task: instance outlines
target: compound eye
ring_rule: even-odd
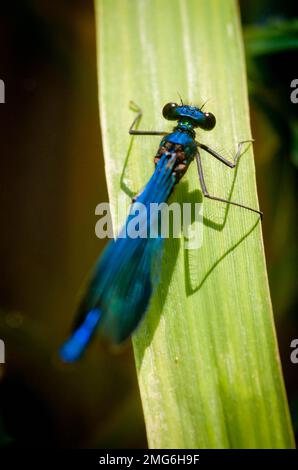
[[[215,127],[216,123],[216,119],[214,115],[211,113],[204,113],[205,115],[204,125],[201,127],[206,130],[211,130]]]
[[[176,103],[167,103],[164,107],[162,113],[164,118],[168,120],[175,120],[177,119],[175,111],[178,106]]]

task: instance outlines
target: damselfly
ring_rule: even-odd
[[[119,343],[129,337],[138,325],[148,308],[152,294],[158,282],[158,273],[165,239],[160,235],[156,237],[144,237],[132,238],[128,236],[120,236],[115,240],[110,241],[95,268],[86,293],[79,307],[77,318],[72,335],[65,343],[60,350],[61,357],[66,361],[74,361],[82,355],[91,339],[97,329],[115,343]],[[243,144],[249,140],[239,142],[237,150],[232,162],[227,159],[206,145],[195,140],[195,129],[212,130],[216,123],[215,116],[201,108],[185,105],[181,100],[181,104],[169,103],[164,106],[163,115],[165,119],[178,122],[172,132],[136,130],[143,113],[134,103],[133,105],[137,114],[129,130],[130,135],[147,135],[163,136],[154,159],[155,171],[142,192],[133,200],[149,208],[150,204],[166,202],[175,186],[185,173],[192,161],[196,160],[200,184],[203,194],[207,198],[233,205],[252,211],[262,216],[260,211],[239,203],[212,195],[208,192],[205,182],[199,149],[204,150],[230,168],[235,168],[240,157]],[[121,232],[126,232],[133,215],[131,211]],[[156,223],[146,215],[146,223]]]

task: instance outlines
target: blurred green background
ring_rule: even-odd
[[[94,232],[96,218],[94,211],[97,203],[108,200],[105,179],[98,114],[94,15],[92,0],[19,0],[1,5],[0,22],[0,77],[6,84],[6,104],[0,106],[1,157],[0,191],[2,214],[2,227],[0,235],[1,265],[0,338],[6,342],[6,364],[0,366],[0,440],[5,447],[146,447],[146,438],[131,346],[116,350],[95,340],[83,361],[67,367],[58,360],[57,351],[69,329],[78,299],[78,293],[90,268],[106,242],[97,239]],[[298,337],[297,252],[297,225],[298,105],[290,102],[290,83],[297,75],[298,24],[295,20],[295,3],[289,0],[240,0],[247,57],[248,81],[260,204],[264,212],[263,231],[276,325],[286,386],[296,433],[298,429],[298,365],[290,362],[290,341]]]

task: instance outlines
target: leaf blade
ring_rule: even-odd
[[[146,319],[132,340],[150,448],[212,448],[293,447],[293,437],[277,348],[260,224],[257,217],[244,211],[204,200],[204,243],[199,250],[184,250],[184,240],[167,240],[159,288]],[[99,102],[108,187],[115,225],[121,225],[122,219],[116,217],[119,194],[126,193],[125,200],[129,205],[130,199],[127,189],[138,191],[147,181],[153,169],[152,158],[159,142],[154,138],[130,138],[127,130],[133,118],[127,103],[132,99],[145,110],[141,125],[143,129],[170,130],[170,126],[161,118],[160,111],[164,103],[175,100],[178,91],[185,101],[201,103],[213,96],[207,108],[217,116],[217,128],[210,134],[204,134],[204,142],[211,146],[216,142],[224,148],[235,147],[238,141],[250,138],[249,116],[243,48],[237,8],[234,1],[154,0],[149,1],[121,0],[116,1],[96,0],[96,21],[98,30]],[[209,192],[257,207],[257,196],[252,148],[248,148],[235,172],[221,168],[219,163],[204,155],[204,170]],[[193,164],[184,180],[177,187],[171,200],[197,202],[200,198],[196,170]]]

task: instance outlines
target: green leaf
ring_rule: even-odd
[[[265,25],[249,26],[246,27],[244,36],[246,49],[249,56],[254,57],[267,54],[273,54],[286,51],[293,49],[294,50],[298,49],[298,20],[287,21],[281,20],[282,21],[269,22]]]
[[[184,238],[167,240],[161,271],[160,285],[145,320],[133,338],[135,358],[149,444],[153,448],[289,448],[294,444],[274,327],[265,263],[260,220],[256,214],[211,200],[204,200],[203,245],[198,249],[186,249]],[[130,137],[127,131],[135,115],[129,108],[129,101],[133,100],[145,111],[139,128],[171,131],[171,124],[162,118],[161,109],[166,102],[178,100],[178,91],[185,102],[199,105],[208,100],[205,108],[216,115],[217,125],[213,132],[199,132],[196,138],[212,147],[236,151],[237,141],[251,138],[243,47],[238,11],[234,0],[95,0],[98,50],[99,105],[108,190],[115,225],[119,227],[126,215],[116,218],[121,197],[129,205],[131,196],[145,185],[154,168],[153,159],[160,140],[156,137]],[[255,207],[258,206],[252,145],[242,157],[236,171],[225,167],[207,154],[202,155],[206,181],[210,193]],[[185,177],[177,186],[170,202],[198,202],[202,200],[196,168],[194,163]]]

